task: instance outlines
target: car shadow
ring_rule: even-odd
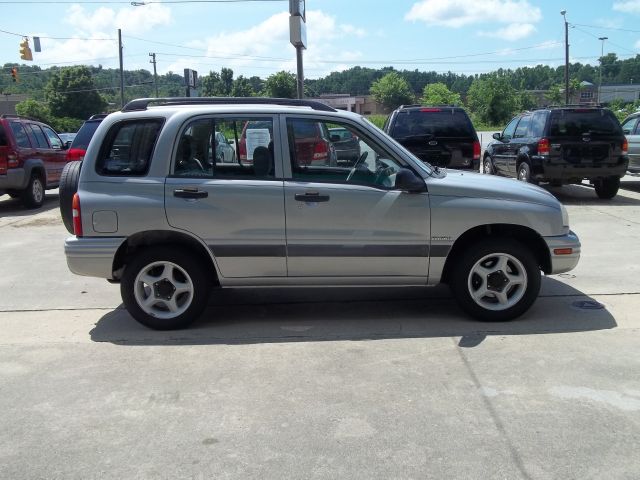
[[[591,331],[615,328],[617,323],[609,311],[590,297],[552,278],[544,277],[542,295],[525,315],[512,322],[480,322],[472,320],[461,311],[445,286],[416,288],[306,288],[292,289],[274,288],[217,290],[203,315],[189,329],[164,332],[151,330],[139,324],[121,307],[104,315],[90,332],[91,339],[96,342],[108,342],[119,345],[197,345],[376,340],[388,339],[449,337],[461,337],[459,346],[473,348],[489,336],[544,334]]]
[[[622,180],[620,188],[622,189],[632,191],[638,193],[640,193],[640,179],[637,174],[630,178],[634,178],[634,180]],[[631,177],[628,174],[627,178]],[[638,178],[637,180],[635,179]]]
[[[594,205],[617,206],[635,206],[640,205],[640,199],[633,198],[624,194],[624,190],[628,189],[627,182],[622,182],[618,195],[611,199],[600,199],[596,194],[593,186],[586,183],[567,185],[560,187],[555,187],[548,184],[541,184],[540,186],[552,194],[561,202],[566,205]]]
[[[56,189],[55,192],[46,192],[44,202],[40,208],[30,209],[25,208],[20,198],[12,198],[8,195],[0,195],[0,218],[9,216],[18,218],[23,217],[27,217],[41,212],[59,208],[59,197],[58,192]]]

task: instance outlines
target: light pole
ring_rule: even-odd
[[[604,53],[604,44],[608,37],[599,37],[598,39],[602,42],[602,46],[601,50],[599,79],[598,94],[598,104],[602,103],[601,102],[601,98],[602,76],[603,59]]]
[[[564,69],[565,77],[565,104],[568,105],[569,103],[569,54],[568,31],[568,23],[566,19],[566,10],[563,10],[559,13],[564,17],[565,37],[565,71]]]

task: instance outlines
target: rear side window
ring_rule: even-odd
[[[2,124],[0,124],[0,146],[8,146],[8,143],[6,134],[4,128]]]
[[[101,121],[86,121],[82,126],[74,139],[70,148],[77,149],[81,149],[86,150],[88,146],[90,141],[94,134]]]
[[[622,135],[622,131],[618,121],[610,111],[595,109],[593,110],[562,110],[552,113],[549,130],[549,136],[580,136],[584,134],[610,136],[615,136]]]
[[[37,146],[37,148],[48,149],[49,145],[44,134],[39,126],[34,124],[29,124],[28,127],[27,133],[31,132],[30,138],[32,144]]]
[[[11,129],[17,146],[25,148],[31,148],[31,144],[28,137],[25,129],[23,125],[19,122],[10,122]]]
[[[158,136],[163,123],[163,119],[146,119],[121,122],[113,125],[105,138],[96,166],[97,174],[108,176],[141,176],[147,173]]]
[[[398,113],[395,124],[391,133],[394,138],[399,138],[409,136],[430,134],[439,137],[474,137],[474,132],[473,127],[468,117],[465,112],[458,110],[452,110],[425,109],[423,110],[410,110]]]
[[[524,138],[528,136],[528,128],[530,123],[531,117],[530,115],[527,115],[522,117],[522,118],[518,124],[514,134],[514,138]]]

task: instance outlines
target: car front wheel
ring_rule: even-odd
[[[159,330],[168,330],[185,328],[200,316],[206,306],[211,287],[211,280],[200,259],[178,248],[163,246],[143,251],[126,266],[121,283],[121,294],[125,307],[134,318],[145,326]]]
[[[488,321],[507,321],[518,317],[528,310],[538,296],[541,280],[540,269],[533,254],[520,243],[511,239],[491,238],[478,243],[464,253],[454,268],[451,286],[454,295],[465,312],[479,320]]]

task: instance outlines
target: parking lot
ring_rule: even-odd
[[[582,259],[571,273],[544,278],[541,297],[521,319],[508,323],[479,323],[466,318],[445,288],[234,289],[214,294],[204,316],[189,331],[153,332],[134,322],[121,305],[119,287],[99,279],[74,276],[67,269],[62,245],[67,234],[59,217],[57,191],[48,192],[44,207],[37,211],[23,210],[18,200],[0,196],[0,233],[2,237],[0,380],[0,478],[196,478],[380,478],[633,479],[640,470],[640,351],[640,177],[627,176],[616,199],[600,201],[589,186],[548,187],[568,208],[572,227],[582,240]]]

